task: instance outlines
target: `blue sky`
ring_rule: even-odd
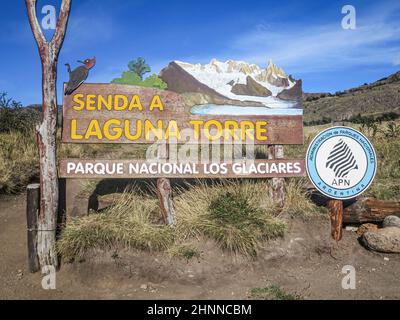
[[[376,80],[400,70],[400,0],[297,1],[291,0],[281,1],[241,1],[223,0],[181,1],[73,0],[73,5],[67,35],[59,59],[58,88],[68,77],[64,64],[68,62],[77,67],[76,60],[96,56],[97,65],[90,75],[88,82],[109,82],[127,69],[127,63],[139,56],[144,56],[156,74],[172,60],[180,60],[195,63],[208,63],[213,57],[221,60],[234,59],[247,61],[266,67],[269,57],[288,73],[304,80],[304,92],[334,92]],[[39,103],[41,99],[41,71],[38,53],[30,29],[23,0],[2,0],[0,14],[0,39],[2,46],[0,53],[0,92],[5,91],[12,97],[24,104]],[[357,30],[344,30],[341,26],[342,15],[341,10],[346,3],[356,7],[357,19]],[[60,0],[38,0],[38,18],[42,19],[41,8],[48,4],[59,6]]]

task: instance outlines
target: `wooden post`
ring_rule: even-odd
[[[40,173],[40,187],[41,191],[40,210],[38,220],[37,247],[40,266],[42,267],[50,265],[57,267],[58,263],[55,248],[58,202],[58,186],[56,154],[57,112],[57,100],[56,89],[57,67],[58,56],[64,39],[71,5],[71,0],[62,0],[61,7],[55,33],[50,43],[47,42],[40,27],[36,13],[36,0],[25,0],[30,24],[35,39],[38,47],[42,65],[42,93],[43,97],[42,106],[42,123],[36,128],[37,141],[39,149]]]
[[[331,227],[331,235],[334,240],[338,242],[342,239],[342,235],[343,231],[342,232],[343,220],[343,201],[341,200],[336,200],[332,199],[328,201],[328,208],[330,213]]]
[[[32,184],[27,186],[27,205],[26,209],[27,219],[27,239],[28,259],[29,271],[33,273],[38,272],[40,268],[38,257],[37,246],[37,230],[38,226],[37,224],[38,216],[40,205],[40,184]]]
[[[284,206],[285,196],[285,179],[283,178],[273,178],[272,181],[272,185],[271,196],[275,202],[276,202],[282,207]],[[271,145],[273,146],[268,146],[268,159],[283,159],[284,157],[284,150],[282,145]]]
[[[66,188],[67,180],[64,178],[60,178],[59,181],[59,194],[58,213],[57,222],[56,239],[58,239],[61,234],[62,230],[66,224],[67,214],[67,195]]]
[[[172,190],[170,180],[166,178],[158,178],[157,181],[157,193],[160,203],[162,213],[165,224],[170,225],[175,225],[175,211],[173,206],[172,195]],[[169,144],[167,143],[164,145],[158,145],[158,157],[161,161],[169,159]]]

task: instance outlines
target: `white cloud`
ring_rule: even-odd
[[[397,66],[400,65],[400,54],[398,54],[398,55],[394,57],[393,61],[393,65]]]
[[[299,73],[344,69],[351,66],[360,66],[378,64],[400,64],[400,25],[396,19],[390,17],[400,8],[398,4],[385,9],[373,10],[366,16],[358,16],[357,30],[345,30],[341,28],[340,17],[338,15],[338,23],[314,26],[310,25],[304,26],[292,24],[288,25],[273,25],[261,28],[257,26],[254,30],[240,35],[231,43],[230,52],[235,52],[236,58],[265,66],[270,57],[277,63],[288,69],[292,73]]]
[[[93,11],[89,14],[83,10],[79,10],[81,11],[70,17],[68,27],[67,33],[63,49],[66,52],[73,51],[77,47],[87,46],[89,47],[99,43],[104,43],[111,40],[114,34],[113,21],[110,16],[99,10]]]

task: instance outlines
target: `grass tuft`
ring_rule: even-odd
[[[82,188],[78,195],[78,198],[88,198],[92,195],[94,194],[98,185],[101,180],[97,179],[92,179],[90,180],[89,179],[81,181],[81,184]]]
[[[194,236],[203,234],[216,241],[219,245],[223,249],[253,257],[257,255],[258,249],[264,240],[283,236],[287,225],[281,220],[275,217],[277,210],[276,204],[267,197],[267,183],[256,183],[247,181],[243,183],[224,182],[210,186],[203,184],[193,186],[187,191],[182,193],[175,201],[178,233],[183,239]]]
[[[226,182],[209,186],[203,184],[192,186],[186,191],[181,190],[181,194],[175,199],[177,225],[170,227],[159,224],[161,216],[157,198],[141,194],[137,189],[129,190],[122,194],[114,204],[103,212],[99,213],[94,213],[86,217],[73,219],[68,223],[58,242],[58,251],[67,261],[83,257],[88,250],[93,248],[110,249],[121,246],[143,250],[153,250],[168,251],[173,256],[184,258],[188,260],[201,257],[198,249],[185,243],[186,239],[198,236],[205,236],[211,238],[223,249],[248,256],[255,257],[264,240],[283,236],[286,229],[286,223],[277,217],[279,211],[276,205],[268,196],[268,182],[251,182],[247,181],[242,183]]]
[[[200,260],[201,254],[201,253],[197,247],[190,245],[180,244],[182,245],[175,245],[170,248],[169,252],[170,256],[178,258],[182,258],[188,261],[195,258]]]
[[[250,291],[250,297],[251,299],[260,300],[301,300],[301,296],[296,294],[291,294],[286,292],[281,288],[280,287],[275,285],[265,287],[261,288],[255,288]]]
[[[306,219],[309,218],[324,214],[327,214],[327,209],[323,207],[318,207],[309,199],[305,193],[307,181],[304,179],[288,179],[285,185],[285,201],[283,209],[281,214],[286,214],[292,216],[301,217]]]
[[[86,217],[71,220],[65,228],[57,245],[59,253],[68,261],[77,258],[82,258],[89,249],[96,248],[107,249],[122,246],[126,248],[132,248],[151,251],[166,250],[174,241],[174,233],[171,227],[158,224],[157,222],[160,215],[157,200],[148,197],[139,193],[137,190],[133,189],[125,192],[117,202],[103,212],[92,214]]]
[[[398,179],[381,179],[383,180],[376,179],[368,190],[367,189],[366,195],[369,196],[382,200],[399,200],[400,198],[400,180]]]

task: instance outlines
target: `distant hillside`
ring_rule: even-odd
[[[378,116],[389,113],[395,113],[400,114],[400,71],[388,77],[369,84],[365,84],[362,86],[334,94],[324,93],[313,93],[309,94],[305,93],[303,96],[303,104],[305,111],[305,122],[311,124],[321,122],[325,122],[349,120],[359,117],[374,116]]]

